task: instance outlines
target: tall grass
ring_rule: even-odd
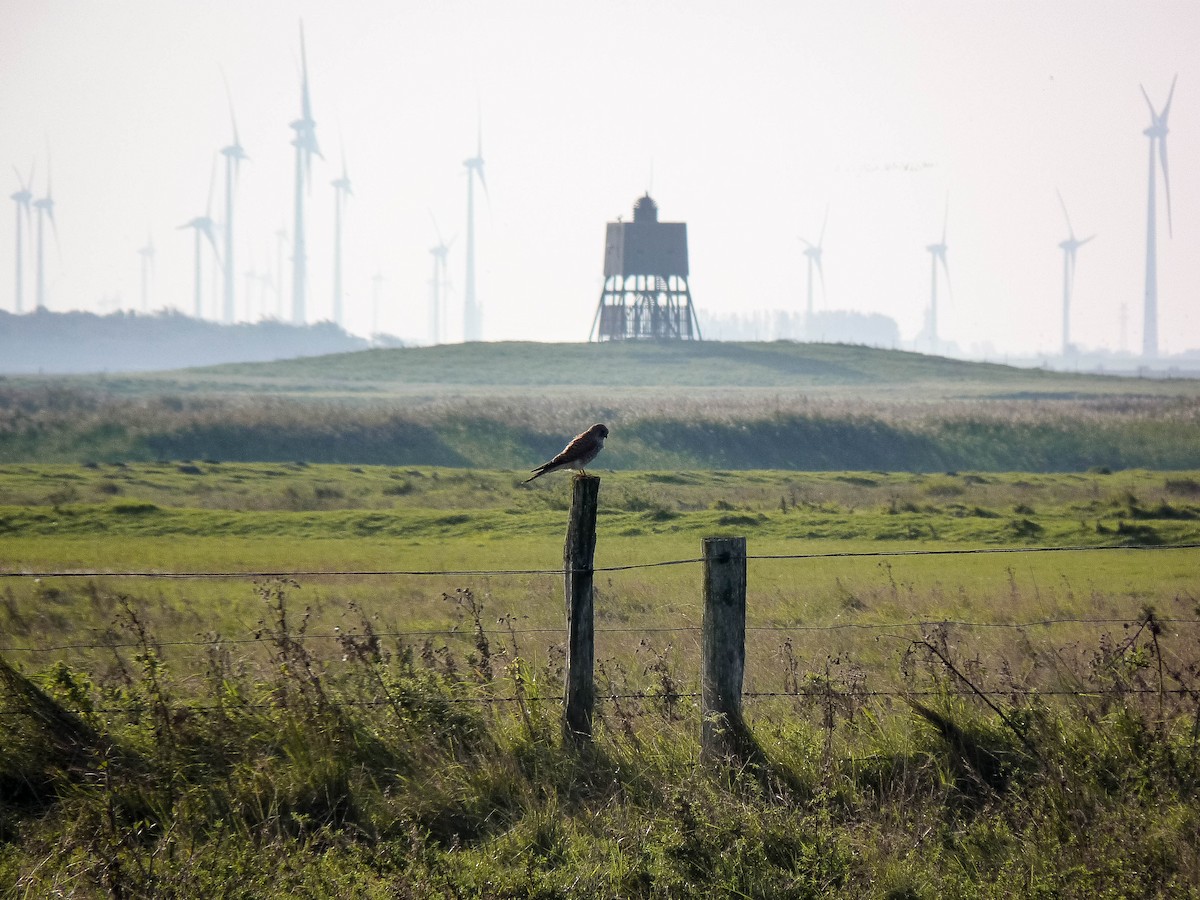
[[[11,388],[0,389],[0,462],[183,459],[331,462],[358,464],[530,467],[560,449],[565,439],[593,420],[605,420],[614,431],[603,461],[613,468],[748,469],[930,471],[961,469],[992,471],[1081,471],[1091,467],[1179,469],[1200,466],[1200,406],[1192,399],[1168,397],[947,401],[935,405],[905,401],[786,398],[723,391],[695,396],[658,392],[605,395],[600,402],[564,395],[518,399],[505,394],[485,399],[439,395],[396,403],[180,395],[131,398],[64,387]]]
[[[747,701],[748,719],[767,757],[756,772],[700,765],[694,679],[661,650],[601,662],[597,740],[581,751],[559,743],[561,656],[531,664],[521,635],[468,591],[446,596],[470,638],[464,643],[383,636],[369,616],[344,629],[334,651],[318,649],[288,582],[265,582],[258,587],[261,615],[255,657],[213,635],[196,667],[173,667],[147,610],[126,596],[107,600],[116,617],[108,666],[24,672],[0,658],[0,881],[11,896],[87,896],[644,897],[761,896],[842,897],[1184,897],[1199,891],[1200,665],[1193,640],[1146,608],[1128,629],[1064,648],[1011,645],[1003,659],[984,660],[955,632],[936,626],[895,646],[886,690],[844,658],[779,658],[782,696]],[[1027,689],[1035,669],[1071,694]]]

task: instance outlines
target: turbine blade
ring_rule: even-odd
[[[1169,94],[1159,119],[1162,125],[1166,126],[1173,97],[1173,93],[1175,88],[1178,76],[1176,74],[1173,79]]]
[[[241,148],[231,91],[227,78],[223,70],[221,71],[222,77],[226,93],[231,122],[233,138],[233,147],[237,148],[239,157]]]
[[[1066,206],[1060,191],[1056,188],[1056,192],[1068,227],[1069,237],[1073,242],[1075,239],[1072,226]]]
[[[303,20],[301,19],[299,27],[300,42],[301,46],[302,76],[302,116],[305,121],[311,121],[311,106],[309,93],[307,69],[306,54],[306,46],[305,42]]]
[[[489,194],[484,173],[482,158],[480,158],[480,163],[477,170],[479,179],[484,191],[486,198],[490,205],[490,194]]]
[[[820,235],[817,245],[818,250],[823,246],[823,240],[829,216],[829,205],[827,205]]]
[[[1139,87],[1147,104],[1151,115],[1152,123],[1157,123],[1158,117],[1151,100],[1143,85],[1139,84]]]
[[[815,255],[814,261],[820,284],[823,298],[825,297],[825,286],[823,276],[823,269],[820,255]]]
[[[217,263],[219,267],[224,268],[216,238],[212,221],[199,224],[199,228],[212,248]]]
[[[1077,242],[1076,247],[1081,246],[1089,242],[1094,239],[1098,235],[1094,234]]]

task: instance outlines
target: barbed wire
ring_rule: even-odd
[[[746,555],[748,560],[778,560],[840,558],[968,555],[1079,552],[1110,551],[1144,551],[1200,549],[1200,543],[1182,544],[1087,545],[1047,547],[1018,547],[954,548],[923,550],[869,551],[836,551],[807,554]]]
[[[705,562],[703,557],[595,567],[586,569],[556,568],[429,570],[422,569],[304,570],[194,572],[179,572],[155,570],[110,570],[88,569],[68,570],[0,571],[0,578],[138,578],[161,579],[270,579],[316,577],[443,577],[555,576],[582,573],[606,573],[697,564]],[[747,554],[747,561],[773,561],[854,558],[876,558],[1005,554],[1194,550],[1200,548],[1200,543],[1172,544],[1087,545],[1042,547],[1004,547],[853,551],[836,551],[794,554]]]
[[[746,632],[828,632],[844,630],[884,631],[893,629],[943,627],[1017,630],[1064,625],[1102,625],[1136,626],[1143,619],[1116,617],[1061,617],[1021,622],[991,622],[945,619],[927,619],[874,623],[843,622],[820,625],[790,624],[746,625]],[[477,634],[469,628],[449,628],[445,629],[348,631],[306,633],[299,640],[358,640],[376,638],[456,637],[474,640]],[[145,645],[137,641],[111,641],[98,643],[75,643],[39,646],[0,646],[0,653],[44,653],[89,650],[115,650],[140,648]],[[270,636],[232,638],[220,637],[150,641],[148,645],[156,650],[171,647],[214,647],[252,644],[271,645]],[[643,633],[647,634],[700,633],[702,625],[641,627],[637,626],[593,628],[593,634]],[[566,627],[515,628],[503,627],[486,633],[493,637],[552,634],[566,637]],[[1155,617],[1159,625],[1200,626],[1200,619]]]

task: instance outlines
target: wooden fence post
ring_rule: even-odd
[[[564,570],[567,628],[567,640],[563,732],[564,740],[577,745],[591,740],[595,698],[594,679],[593,588],[593,570],[596,539],[596,523],[600,478],[592,475],[577,475],[573,480],[573,492],[569,523],[564,550]]]
[[[741,698],[745,659],[745,632],[747,576],[746,537],[730,538],[707,538],[703,540],[704,569],[701,684],[702,706],[701,756],[704,761],[733,760],[744,764],[761,761],[761,752],[743,719]]]

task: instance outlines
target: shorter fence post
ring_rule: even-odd
[[[567,637],[564,712],[562,728],[565,741],[577,745],[591,740],[595,697],[594,683],[593,572],[599,485],[599,476],[579,475],[573,479],[573,495],[564,553],[564,573],[567,625]]]
[[[702,707],[701,758],[706,761],[734,760],[743,763],[759,761],[762,753],[743,720],[741,698],[745,660],[745,632],[747,576],[746,537],[730,538],[707,538],[703,540],[704,570],[701,679]]]

